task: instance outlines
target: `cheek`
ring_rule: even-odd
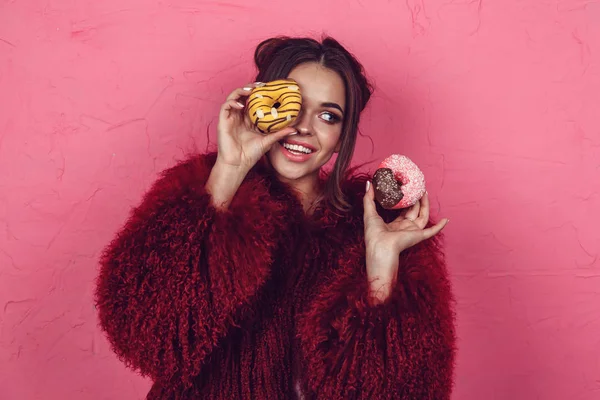
[[[323,149],[329,152],[335,151],[338,145],[339,140],[341,135],[341,127],[334,126],[327,130],[322,136],[320,141]]]

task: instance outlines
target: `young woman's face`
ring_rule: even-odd
[[[289,136],[273,146],[267,155],[273,167],[280,178],[285,181],[293,181],[312,176],[316,178],[321,167],[328,162],[334,153],[338,151],[345,109],[345,88],[342,78],[335,72],[315,63],[307,63],[298,66],[289,73],[289,78],[293,79],[299,84],[303,99],[301,112],[293,126],[297,129],[298,135]]]

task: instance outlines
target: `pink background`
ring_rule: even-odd
[[[378,87],[362,125],[366,137],[360,139],[355,161],[374,161],[394,151],[411,156],[425,171],[436,215],[451,217],[447,231],[447,254],[457,296],[459,347],[455,399],[600,399],[600,233],[600,2],[590,0],[419,1],[305,0],[299,2],[170,0],[160,1],[138,0],[1,0],[0,15],[0,398],[10,400],[53,399],[143,399],[150,383],[129,371],[113,356],[97,325],[92,295],[98,255],[159,172],[193,148],[205,149],[207,128],[213,140],[217,110],[226,93],[252,78],[251,52],[258,41],[270,35],[331,33],[357,54]]]

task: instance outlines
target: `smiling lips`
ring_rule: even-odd
[[[317,150],[312,146],[305,143],[300,142],[292,140],[285,140],[280,142],[283,147],[291,152],[295,153],[310,154]]]
[[[282,146],[282,151],[287,158],[292,161],[301,162],[305,161],[311,157],[309,156],[317,150],[314,147],[305,143],[300,142],[291,140],[285,140],[280,142],[281,148]]]

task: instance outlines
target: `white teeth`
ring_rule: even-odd
[[[283,143],[283,147],[284,147],[289,150],[297,152],[301,152],[307,154],[313,153],[312,152],[312,150],[300,145],[291,144],[285,143]]]

